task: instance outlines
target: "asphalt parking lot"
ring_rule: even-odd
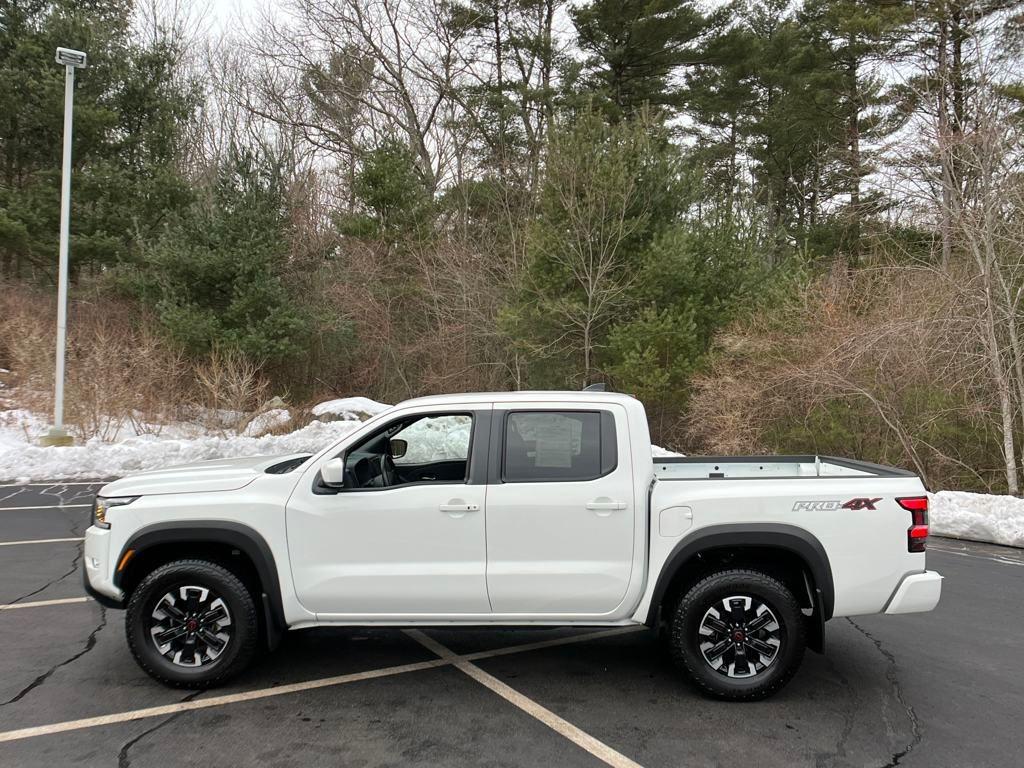
[[[290,633],[281,647],[227,687],[200,693],[165,689],[140,671],[126,649],[121,611],[106,610],[82,595],[79,557],[94,485],[0,486],[0,766],[306,766],[747,766],[1021,766],[1019,727],[1024,710],[1024,613],[1019,610],[1024,577],[1024,552],[947,540],[932,541],[928,565],[946,575],[942,603],[932,614],[833,620],[828,626],[826,656],[809,653],[796,679],[773,700],[752,704],[725,704],[702,698],[679,679],[650,631],[489,630],[485,631],[320,629]]]

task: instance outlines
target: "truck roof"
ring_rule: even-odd
[[[533,391],[458,393],[426,396],[410,399],[397,404],[395,407],[413,405],[441,405],[452,402],[462,403],[475,402],[487,403],[494,402],[541,402],[592,403],[598,400],[602,401],[626,403],[637,403],[636,399],[630,395],[613,392],[591,391],[542,391]]]

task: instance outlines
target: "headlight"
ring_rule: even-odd
[[[110,508],[129,504],[136,500],[139,496],[119,497],[113,497],[105,498],[97,496],[94,502],[92,516],[92,525],[101,528],[108,529],[111,527],[107,519],[107,514]]]

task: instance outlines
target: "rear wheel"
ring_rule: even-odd
[[[779,581],[759,571],[735,569],[714,574],[697,583],[683,595],[670,618],[670,643],[673,660],[704,693],[727,700],[755,700],[770,696],[783,687],[800,667],[805,647],[805,627],[799,605],[789,590]]]
[[[255,655],[258,638],[258,622],[255,603],[251,594],[237,576],[220,565],[202,560],[181,560],[158,567],[142,581],[132,594],[126,612],[126,631],[129,647],[140,666],[156,680],[175,687],[204,688],[222,683],[245,668]]]

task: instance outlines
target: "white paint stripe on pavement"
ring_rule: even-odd
[[[455,654],[446,647],[418,630],[405,630],[408,635],[467,675],[521,710],[530,715],[562,736],[613,768],[642,768],[639,764],[503,682],[474,664]]]
[[[976,559],[981,559],[1000,564],[1020,566],[1024,566],[1024,561],[1020,561],[1009,558],[976,554],[937,546],[930,544],[927,550]]]
[[[577,643],[583,640],[599,639],[646,630],[646,625],[634,625],[593,632],[585,635],[573,635],[544,641],[512,646],[494,650],[476,652],[462,655],[460,658],[467,661],[471,661],[516,653],[519,653]]]
[[[256,700],[359,681],[381,678],[411,672],[448,666],[453,663],[451,658],[438,658],[431,660],[297,683],[165,705],[0,732],[0,743],[138,720]],[[507,647],[473,654],[474,658],[483,658],[533,650],[540,644],[535,643]],[[584,642],[609,633],[597,632],[559,639],[559,643]],[[623,766],[636,766],[631,763],[622,763]],[[76,600],[87,600],[90,598],[76,598]]]
[[[68,504],[64,505],[44,505],[32,506],[6,507],[0,506],[0,512],[11,511],[41,510],[44,509],[68,509],[91,508],[93,504]]]
[[[16,609],[33,608],[72,604],[86,602],[93,599],[86,596],[81,597],[65,598],[42,601],[6,604],[0,604],[0,611],[14,610]]]
[[[19,540],[0,542],[0,547],[9,546],[35,544],[62,543],[69,542],[80,542],[84,540],[82,537],[76,537],[74,538],[58,538],[31,540]]]
[[[440,659],[396,666],[298,683],[237,693],[106,715],[0,732],[0,743],[94,727],[108,725],[249,701],[256,700],[359,681],[373,679],[443,666],[450,662]]]
[[[86,481],[48,482],[8,483],[0,484],[0,488],[14,487],[15,488],[38,488],[45,489],[59,487],[104,485],[111,481],[107,480],[105,481]]]

